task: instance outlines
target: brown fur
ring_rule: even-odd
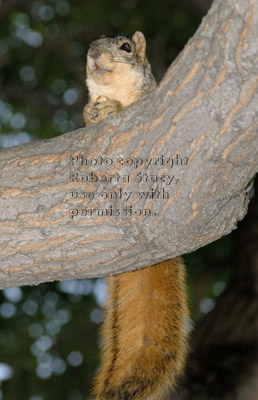
[[[94,394],[98,400],[124,400],[128,399],[135,400],[142,399],[155,400],[161,398],[166,393],[167,389],[172,388],[183,367],[187,348],[186,339],[186,326],[187,310],[184,277],[184,266],[180,258],[163,262],[147,268],[107,278],[109,297],[107,305],[105,318],[102,329],[103,350],[100,371],[94,383]]]
[[[140,98],[145,94],[149,93],[155,89],[156,83],[151,71],[151,68],[145,54],[146,44],[144,36],[141,32],[136,32],[131,39],[121,35],[113,38],[103,37],[92,42],[87,55],[87,60],[86,73],[87,77],[86,82],[89,92],[89,102],[84,108],[83,113],[85,124],[98,122],[110,115],[114,115]],[[132,51],[129,53],[120,49],[124,43],[128,43],[131,47]]]
[[[184,266],[180,257],[147,268],[107,278],[109,297],[106,308],[106,314],[102,329],[102,337],[103,347],[99,374],[95,379],[93,392],[97,400],[156,400],[162,398],[168,389],[175,386],[176,379],[182,370],[187,349],[186,338],[186,319],[188,314],[184,280]],[[87,58],[87,83],[90,101],[84,108],[84,116],[85,124],[98,122],[110,115],[114,115],[144,95],[154,90],[156,85],[150,66],[146,57],[146,44],[144,36],[141,32],[136,32],[131,39],[121,36],[114,38],[101,38],[93,42],[90,47]],[[129,43],[132,49],[130,53],[121,50],[122,43]]]

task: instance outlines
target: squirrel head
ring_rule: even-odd
[[[146,89],[147,86],[154,88],[155,82],[149,63],[146,56],[146,41],[142,32],[136,31],[133,36],[129,38],[123,35],[118,35],[114,37],[109,37],[103,36],[93,41],[88,49],[86,72],[87,77],[86,81],[89,91],[90,97],[90,101],[96,101],[97,96],[105,96],[111,99],[118,100],[125,106],[130,104],[142,95],[151,91]]]

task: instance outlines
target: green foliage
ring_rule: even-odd
[[[231,234],[222,238],[219,240],[184,256],[185,262],[187,266],[188,277],[189,305],[191,309],[191,317],[194,322],[197,322],[202,316],[210,311],[214,308],[217,299],[224,289],[231,276],[231,272],[233,267],[234,242],[234,234]]]
[[[1,321],[0,344],[0,362],[11,368],[9,372],[10,376],[3,384],[3,399],[54,399],[58,398],[67,399],[81,399],[83,394],[89,396],[90,383],[96,367],[97,341],[97,328],[102,316],[102,310],[97,307],[94,295],[95,285],[93,279],[83,281],[69,281],[59,284],[42,284],[35,288],[13,288],[2,291],[0,309]],[[0,377],[2,368],[0,364]]]

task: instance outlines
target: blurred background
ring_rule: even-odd
[[[151,0],[147,2],[142,0],[97,0],[93,1],[77,0],[73,1],[63,0],[0,0],[0,148],[9,147],[40,138],[50,138],[83,126],[82,110],[87,100],[85,84],[85,59],[88,46],[93,39],[105,34],[125,33],[130,36],[137,30],[143,31],[147,40],[147,53],[156,77],[159,82],[169,66],[196,30],[211,4],[210,0]],[[42,284],[36,287],[9,288],[0,292],[0,400],[81,400],[90,398],[90,383],[96,371],[98,360],[98,330],[103,317],[103,306],[105,299],[105,285],[103,279],[93,280],[77,280]],[[230,277],[235,246],[235,233],[185,257],[188,273],[188,287],[190,300],[192,325],[196,325],[201,318],[213,309],[217,298],[224,290]]]

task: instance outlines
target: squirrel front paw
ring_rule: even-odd
[[[123,108],[121,103],[119,101],[108,99],[107,97],[103,96],[99,96],[96,102],[92,102],[87,104],[84,108],[83,113],[84,120],[86,125],[90,123],[96,123],[103,120],[107,117],[109,116],[113,116],[120,112]]]

